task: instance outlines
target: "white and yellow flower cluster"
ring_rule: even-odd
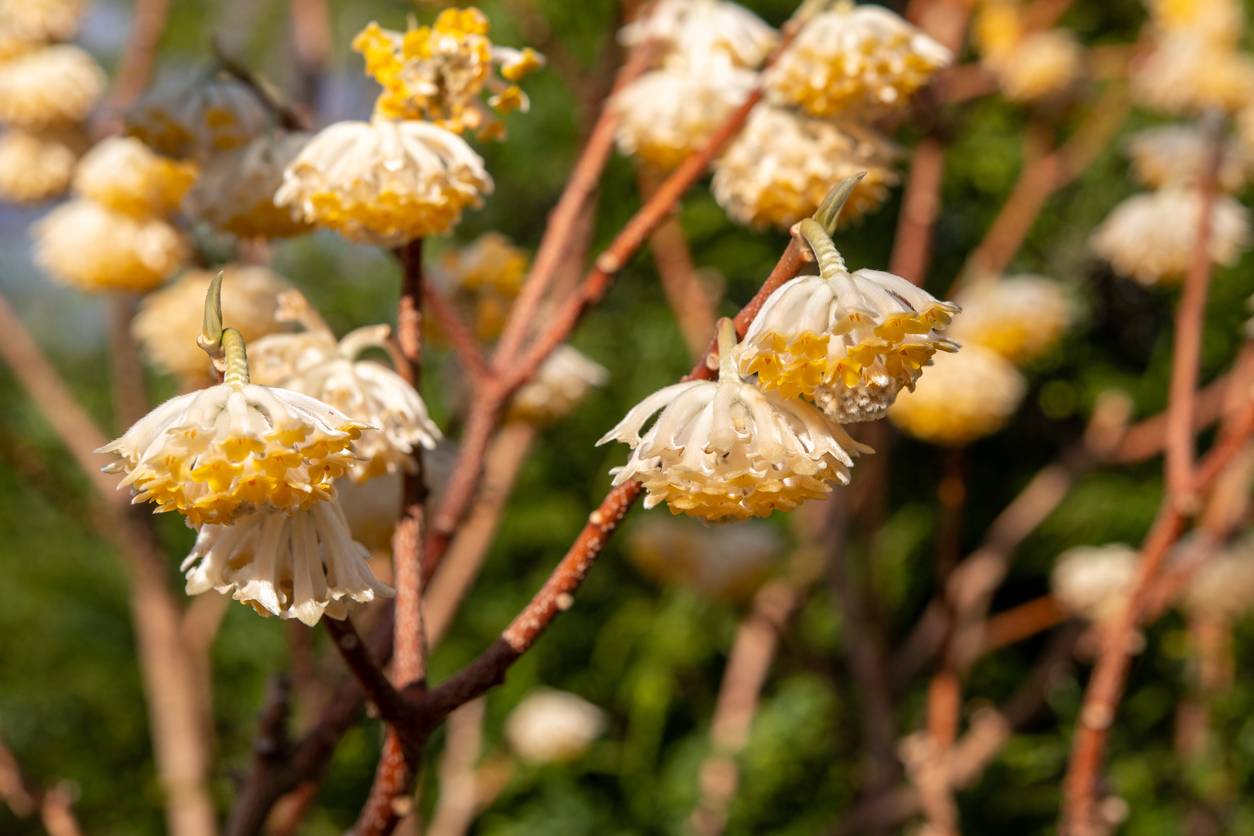
[[[834,184],[858,171],[867,172],[851,199],[845,222],[881,206],[898,179],[891,167],[899,152],[872,124],[887,113],[905,106],[914,92],[953,57],[947,49],[886,8],[842,1],[806,20],[793,43],[764,74],[768,100],[752,110],[745,128],[715,165],[713,192],[735,222],[758,227],[773,226],[784,229],[812,214]]]
[[[313,225],[299,217],[291,207],[276,205],[275,195],[283,181],[283,172],[309,141],[310,135],[300,131],[280,129],[272,102],[255,89],[224,71],[210,71],[183,83],[161,87],[145,96],[126,116],[128,132],[160,154],[198,166],[199,175],[183,203],[189,218],[243,239],[289,237],[310,231]]]
[[[81,125],[102,94],[106,78],[94,59],[79,47],[61,42],[74,38],[83,9],[82,0],[9,0],[0,4],[0,123],[5,129],[0,138],[0,200],[23,204],[37,203],[62,194],[68,188],[75,162],[87,144]]]
[[[300,322],[306,330],[295,334],[272,334],[253,343],[250,360],[256,379],[261,383],[302,393],[328,404],[349,416],[374,428],[364,431],[353,446],[358,457],[348,472],[358,483],[383,474],[414,470],[413,451],[417,444],[432,450],[441,436],[416,389],[396,372],[375,361],[358,359],[368,349],[383,349],[391,329],[386,324],[356,329],[337,342],[332,331],[298,291],[290,290],[280,295],[280,319]]]
[[[1170,124],[1147,129],[1132,137],[1128,149],[1137,179],[1155,191],[1136,194],[1119,203],[1091,236],[1090,246],[1119,273],[1146,285],[1179,283],[1190,268],[1196,247],[1198,219],[1202,212],[1201,195],[1196,182],[1205,163],[1209,142],[1203,129],[1195,124]],[[1244,190],[1254,164],[1249,151],[1236,141],[1224,141],[1216,182],[1221,191],[1211,203],[1210,257],[1214,263],[1233,266],[1252,245],[1250,211],[1229,193]]]
[[[184,565],[189,595],[214,589],[251,604],[259,611],[314,624],[325,614],[343,619],[347,600],[365,601],[392,593],[369,572],[366,549],[352,539],[332,483],[360,461],[352,443],[379,426],[349,417],[324,402],[295,391],[251,383],[243,339],[235,329],[221,329],[220,276],[209,287],[204,333],[196,341],[209,352],[224,379],[221,384],[177,397],[156,408],[115,441],[97,451],[117,457],[105,470],[127,474],[120,485],[131,487],[135,502],[153,502],[157,512],[178,511],[201,533]]]
[[[616,485],[633,478],[647,490],[646,508],[666,500],[673,512],[714,520],[768,515],[774,510],[791,510],[806,500],[826,496],[834,482],[847,484],[853,455],[870,449],[852,440],[841,424],[879,419],[904,389],[913,389],[936,351],[953,352],[959,345],[939,334],[959,311],[958,305],[939,301],[899,277],[872,269],[849,273],[828,232],[857,182],[847,177],[822,205],[819,218],[802,221],[797,232],[813,252],[820,274],[793,278],[770,295],[739,345],[730,319],[719,323],[719,381],[689,381],[667,387],[646,398],[598,443],[620,440],[634,448],[626,466],[614,470]],[[658,409],[662,413],[646,432],[643,426]]]
[[[141,292],[151,290],[183,266],[189,253],[188,243],[170,220],[196,176],[196,165],[161,158],[137,139],[116,137],[103,140],[84,156],[75,170],[72,188],[76,198],[57,208],[33,227],[36,261],[54,277],[87,292],[114,290]]]
[[[944,446],[962,446],[1000,430],[1016,412],[1028,388],[1017,368],[1037,359],[1056,346],[1076,317],[1076,306],[1061,284],[1033,274],[1005,278],[978,280],[954,297],[963,311],[947,334],[962,345],[961,352],[937,356],[933,367],[911,392],[903,393],[887,411],[890,419],[907,433],[926,442]]]
[[[768,515],[775,510],[791,510],[806,500],[827,496],[832,481],[847,484],[853,454],[871,450],[851,439],[844,429],[808,402],[765,391],[745,379],[737,368],[734,324],[722,319],[719,337],[720,371],[718,381],[687,381],[661,389],[633,408],[598,444],[616,440],[629,444],[633,450],[625,466],[613,470],[615,485],[634,479],[646,489],[646,509],[665,501],[672,511],[715,521]],[[661,409],[661,414],[646,432],[643,425]]]
[[[612,98],[610,106],[618,118],[616,141],[621,153],[634,156],[659,169],[672,169],[704,144],[712,132],[745,100],[756,82],[756,71],[778,39],[777,32],[748,10],[725,0],[662,0],[640,20],[626,26],[620,33],[620,41],[631,46],[652,42],[660,49],[656,67],[627,85]]]
[[[1145,0],[1151,16],[1146,27],[1153,49],[1133,66],[1130,78],[1132,93],[1139,104],[1171,114],[1196,114],[1213,109],[1234,113],[1254,104],[1254,58],[1241,49],[1246,22],[1242,4],[1237,0],[1200,0],[1194,3],[1175,0]]]
[[[1083,61],[1083,49],[1073,34],[1067,29],[1028,30],[1023,19],[1023,9],[1019,0],[984,0],[978,9],[974,29],[974,41],[984,64],[996,79],[1003,94],[1012,100],[1030,102],[1054,96],[1070,88],[1080,77]]]
[[[542,57],[532,49],[512,50],[493,45],[487,36],[489,25],[486,16],[474,7],[464,10],[446,9],[433,25],[396,33],[372,23],[355,39],[354,48],[366,55],[366,71],[383,86],[370,122],[338,122],[318,133],[288,166],[274,202],[291,208],[296,219],[334,229],[353,242],[395,247],[417,238],[446,232],[459,222],[463,209],[478,206],[494,186],[481,158],[459,134],[468,129],[478,129],[481,138],[502,135],[503,125],[488,113],[488,105],[500,112],[527,108],[527,98],[513,82],[542,65]],[[479,96],[486,90],[492,94],[485,107]],[[492,72],[498,65],[504,81]]]

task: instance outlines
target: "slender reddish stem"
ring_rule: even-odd
[[[1168,551],[1185,529],[1186,516],[1197,486],[1193,480],[1193,434],[1192,421],[1206,299],[1212,265],[1210,254],[1211,221],[1218,169],[1222,150],[1222,120],[1216,118],[1209,127],[1209,148],[1200,177],[1200,206],[1193,259],[1176,313],[1176,326],[1166,438],[1166,492],[1159,516],[1142,547],[1135,586],[1118,620],[1107,629],[1092,677],[1085,694],[1066,778],[1061,831],[1068,836],[1089,836],[1096,833],[1097,783],[1106,748],[1107,736],[1124,689],[1131,662],[1131,648],[1145,601]]]

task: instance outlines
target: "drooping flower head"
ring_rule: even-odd
[[[85,4],[83,0],[5,0],[0,6],[0,32],[33,43],[68,40],[74,37],[78,27],[78,22],[83,13]]]
[[[1133,135],[1128,142],[1128,153],[1137,179],[1147,187],[1154,189],[1170,186],[1190,186],[1195,184],[1203,168],[1209,145],[1205,131],[1197,124],[1166,124],[1145,129]],[[1217,183],[1225,192],[1236,193],[1242,192],[1254,170],[1254,158],[1248,148],[1234,140],[1224,144]]]
[[[198,174],[195,163],[175,161],[159,156],[137,139],[126,137],[111,137],[100,142],[84,155],[74,174],[73,191],[78,195],[110,208],[139,218],[167,216],[175,211]]]
[[[1197,189],[1172,186],[1150,193],[1133,195],[1120,203],[1093,233],[1089,242],[1094,252],[1112,264],[1115,271],[1146,285],[1178,283],[1187,272],[1192,261],[1196,240],[1196,220],[1201,212],[1201,199]],[[1215,263],[1232,266],[1251,245],[1250,215],[1248,209],[1228,195],[1217,195],[1212,205],[1210,256]]]
[[[653,40],[668,52],[724,58],[736,66],[751,69],[759,67],[778,40],[778,33],[754,13],[740,5],[722,0],[659,0],[644,16],[619,30],[618,40],[625,46],[635,46]]]
[[[0,65],[0,124],[32,131],[79,122],[87,116],[104,90],[105,75],[92,56],[78,47],[66,43],[38,49]]]
[[[567,415],[594,388],[604,386],[609,378],[608,370],[589,359],[571,346],[564,344],[555,349],[538,368],[534,379],[519,389],[508,408],[511,419],[543,423],[551,422]]]
[[[946,334],[964,346],[975,343],[992,349],[1016,365],[1021,366],[1045,354],[1057,343],[1076,317],[1075,305],[1065,288],[1057,282],[1037,275],[1020,275],[997,280],[977,281],[962,290],[953,301],[961,306],[962,312]]]
[[[7,130],[0,138],[0,200],[21,204],[35,203],[63,194],[68,187],[84,141],[75,131],[48,131],[33,133],[17,130]]]
[[[189,251],[188,244],[180,232],[164,220],[157,218],[138,218],[106,207],[93,201],[80,199],[66,202],[32,225],[35,261],[55,279],[88,292],[115,290],[142,292],[153,289],[184,265]]]
[[[819,276],[802,276],[785,283],[770,296],[744,338],[739,361],[742,375],[758,375],[758,384],[787,398],[803,396],[814,400],[832,420],[842,423],[868,421],[881,417],[903,388],[912,389],[936,352],[957,350],[957,344],[939,335],[959,309],[954,303],[942,302],[903,279],[886,272],[862,269],[851,274],[823,228],[813,220],[802,221],[801,234],[816,253],[821,272]]]
[[[259,614],[298,620],[313,627],[323,615],[342,620],[348,616],[347,601],[368,602],[378,597],[391,598],[395,592],[370,572],[367,550],[350,536],[345,514],[334,498],[293,512],[261,507],[230,525],[204,524],[192,550],[179,568],[187,574],[186,592],[191,596],[214,590],[251,605]]]
[[[845,178],[866,171],[849,198],[841,223],[854,220],[882,205],[889,195],[888,187],[897,184],[898,178],[891,166],[898,153],[892,144],[873,129],[857,124],[807,118],[790,110],[761,104],[753,109],[744,129],[715,163],[711,189],[716,199],[735,222],[755,227],[773,226],[783,230],[814,213],[828,193]]]
[[[205,329],[200,340],[223,371],[224,383],[171,399],[142,418],[121,437],[98,451],[118,458],[104,470],[128,474],[120,485],[132,487],[135,502],[153,501],[159,512],[178,510],[193,525],[231,525],[259,511],[296,512],[333,498],[330,480],[345,473],[356,460],[350,446],[371,424],[349,419],[334,408],[300,393],[250,383],[243,340],[235,329],[221,329],[220,274],[211,286]]]
[[[705,62],[694,66],[686,56],[678,55],[669,60],[664,67],[644,73],[613,96],[609,105],[618,117],[615,136],[617,146],[624,155],[636,156],[658,169],[672,170],[692,153],[701,148],[712,133],[747,96],[755,84],[756,74],[750,70],[724,62]]]
[[[1231,47],[1218,46],[1208,35],[1187,31],[1167,36],[1152,52],[1133,64],[1130,74],[1130,88],[1135,102],[1151,109],[1174,114],[1197,114],[1213,108],[1234,114],[1254,99],[1254,58]]]
[[[905,105],[915,90],[927,83],[931,75],[954,60],[951,52],[896,14],[878,5],[855,5],[851,0],[839,0],[831,10],[819,13],[806,22],[793,43],[766,73],[766,82],[773,101],[799,105],[814,116],[825,117],[851,112],[874,114]]]
[[[295,216],[291,207],[275,205],[274,197],[283,182],[283,173],[310,140],[310,133],[290,132],[276,138],[269,134],[259,135],[240,148],[213,155],[203,166],[199,177],[186,196],[185,206],[190,216],[208,223],[213,228],[245,238],[280,238],[302,234],[311,230],[313,225]]]
[[[993,350],[977,344],[968,344],[958,353],[937,354],[933,365],[910,392],[902,392],[887,410],[888,418],[906,433],[928,443],[943,446],[962,446],[1000,430],[1016,411],[1026,392],[1026,383],[1013,364]]]
[[[441,434],[429,417],[424,403],[415,389],[397,373],[377,362],[357,359],[364,350],[384,347],[391,328],[385,325],[359,328],[337,342],[329,327],[297,290],[282,293],[279,319],[302,322],[306,330],[296,334],[273,334],[252,344],[252,361],[259,381],[316,398],[364,425],[374,427],[363,432],[353,447],[358,457],[349,474],[357,481],[414,468],[412,453],[416,444],[432,450]]]
[[[543,65],[543,57],[533,49],[516,50],[493,45],[487,35],[490,25],[487,16],[477,8],[443,10],[433,25],[414,28],[402,33],[382,28],[373,22],[353,40],[353,48],[365,56],[367,72],[385,88],[376,103],[376,114],[385,118],[426,120],[459,134],[468,129],[499,136],[504,126],[490,114],[478,96],[486,89],[491,94],[487,105],[501,113],[529,109],[528,99],[515,82]],[[493,72],[499,67],[501,79]]]
[[[1070,549],[1059,556],[1051,574],[1051,587],[1055,599],[1067,612],[1093,622],[1108,621],[1119,614],[1133,586],[1138,559],[1137,551],[1124,543],[1112,543],[1102,546],[1081,546]]]
[[[221,73],[215,72],[197,77],[186,83],[164,86],[147,93],[125,116],[128,133],[160,153],[178,159],[206,160],[215,153],[242,147],[254,137],[268,130],[273,119],[256,92],[242,82]]]
[[[605,724],[604,716],[600,709],[574,694],[546,689],[539,689],[529,694],[510,714],[506,721],[505,736],[510,748],[523,760],[536,764],[571,762],[581,756],[601,733]]]
[[[376,116],[370,123],[350,121],[332,124],[311,139],[284,172],[284,181],[273,200],[278,205],[291,207],[296,217],[334,229],[352,242],[394,247],[422,236],[446,232],[459,221],[464,208],[481,204],[481,195],[492,191],[493,184],[481,158],[457,134],[430,123],[411,120],[394,121]]]
[[[618,440],[634,448],[625,466],[612,470],[615,486],[633,478],[646,489],[646,509],[665,501],[675,515],[681,513],[713,521],[769,515],[774,510],[791,510],[806,500],[825,497],[834,482],[848,484],[851,455],[871,450],[851,439],[845,430],[807,402],[764,391],[745,380],[735,366],[735,326],[726,319],[720,321],[719,340],[720,368],[718,381],[685,381],[659,390],[634,407],[598,444]],[[661,414],[646,432],[643,425],[661,409]]]
[[[177,281],[142,298],[131,329],[147,361],[166,373],[176,375],[186,390],[216,383],[216,376],[209,360],[196,341],[203,322],[202,304],[214,277],[212,272],[201,270],[187,270]],[[292,288],[287,281],[264,267],[253,265],[230,265],[223,268],[224,282],[231,290],[222,300],[223,317],[239,331],[247,344],[285,329],[286,324],[277,319],[279,294]]]
[[[1083,55],[1083,50],[1074,35],[1067,29],[1031,31],[1026,28],[1018,2],[1014,0],[987,0],[980,4],[973,26],[973,40],[985,64],[994,75],[1004,95],[1013,100],[1032,101],[1050,96],[1066,89],[1079,77]]]

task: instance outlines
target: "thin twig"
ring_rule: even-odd
[[[693,262],[682,227],[676,217],[672,216],[663,221],[650,236],[649,242],[664,294],[674,313],[692,360],[700,359],[710,333],[714,331],[716,305],[703,285]],[[638,185],[642,197],[647,200],[657,189],[661,173],[639,162],[636,167]]]
[[[911,164],[902,199],[902,206],[888,271],[921,286],[925,278],[930,258],[934,226],[940,210],[940,189],[943,177],[944,155],[942,146],[936,138],[926,137],[920,141],[912,156]]]
[[[50,789],[45,791],[26,779],[11,752],[0,742],[0,799],[8,805],[13,814],[20,818],[26,818],[37,812],[49,836],[82,836],[82,831],[72,809],[72,796],[65,782],[60,782]]]
[[[470,375],[472,383],[476,386],[489,373],[488,366],[479,343],[457,313],[440,292],[433,287],[430,282],[423,282],[422,287],[422,300],[427,309],[434,317],[439,327],[454,350],[465,371]]]
[[[1031,162],[1023,170],[1009,197],[978,247],[971,254],[961,276],[962,280],[980,276],[998,276],[1003,272],[1020,248],[1050,196],[1080,175],[1120,129],[1130,110],[1127,93],[1122,86],[1112,84],[1094,106],[1082,124],[1062,147]]]
[[[746,744],[765,680],[776,652],[779,638],[801,596],[795,585],[786,579],[778,579],[763,586],[755,596],[752,611],[739,625],[726,666],[709,732],[713,750],[700,767],[701,797],[689,820],[689,829],[699,836],[721,836],[726,825],[728,807],[738,785],[738,771],[733,758]]]
[[[1193,259],[1177,309],[1170,398],[1168,405],[1166,461],[1166,494],[1156,522],[1142,546],[1135,586],[1120,614],[1104,634],[1099,657],[1086,690],[1066,776],[1061,831],[1068,836],[1088,836],[1097,832],[1097,780],[1105,753],[1107,733],[1113,723],[1131,661],[1132,639],[1139,623],[1145,599],[1168,551],[1183,531],[1197,491],[1203,488],[1193,477],[1193,430],[1191,425],[1206,299],[1212,265],[1210,254],[1211,221],[1223,140],[1221,117],[1214,117],[1208,127],[1208,149],[1200,179],[1200,207]]]
[[[170,0],[137,0],[134,6],[131,30],[127,43],[121,54],[121,61],[116,76],[116,80],[109,96],[107,108],[110,112],[119,113],[132,106],[148,86],[158,47],[168,16]]]

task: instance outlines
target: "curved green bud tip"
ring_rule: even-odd
[[[223,330],[221,300],[221,289],[224,273],[220,271],[211,282],[206,295],[202,334],[201,343],[208,346],[221,346]]]
[[[846,202],[854,190],[868,172],[864,171],[846,178],[836,185],[827,195],[813,216],[814,220],[821,225],[828,235],[834,234],[839,216]]]

